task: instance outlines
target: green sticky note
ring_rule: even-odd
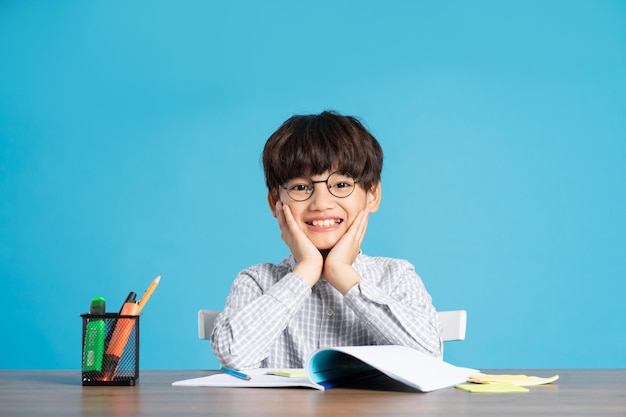
[[[459,384],[455,385],[455,389],[456,388],[474,393],[509,393],[528,392],[529,389],[509,383],[496,383],[482,384],[468,383],[466,384]]]
[[[272,375],[285,377],[290,378],[306,378],[307,376],[306,372],[302,369],[291,369],[287,370],[281,370],[269,371],[265,374],[270,375]]]

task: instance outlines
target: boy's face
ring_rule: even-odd
[[[359,183],[355,184],[355,189],[348,197],[340,198],[331,194],[325,182],[332,172],[328,171],[325,173],[307,178],[314,182],[321,181],[314,184],[314,188],[310,197],[304,201],[296,201],[290,197],[286,190],[281,188],[278,197],[282,203],[289,206],[295,220],[314,245],[321,251],[331,249],[347,231],[359,213],[367,207],[371,213],[377,211],[381,196],[381,188],[379,183],[373,190],[366,191]],[[274,193],[268,193],[268,201],[273,214],[276,218],[276,198]]]

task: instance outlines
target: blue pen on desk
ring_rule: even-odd
[[[250,376],[246,374],[229,368],[222,366],[221,371],[229,375],[242,379],[246,380],[250,380],[251,378]]]

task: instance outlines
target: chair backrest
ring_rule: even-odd
[[[437,313],[442,327],[442,337],[443,341],[451,341],[464,340],[466,335],[467,313],[465,310],[452,310],[450,311],[442,311]]]
[[[453,310],[451,311],[442,311],[437,313],[442,327],[442,337],[443,341],[447,341],[464,340],[466,332],[467,314],[466,310]],[[199,310],[198,315],[198,335],[200,340],[209,340],[213,328],[215,319],[220,312],[219,310]]]
[[[198,315],[198,333],[199,339],[204,340],[209,340],[212,331],[214,326],[214,322],[217,316],[221,311],[217,310],[199,310]]]

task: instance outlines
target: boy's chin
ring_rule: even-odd
[[[335,246],[336,242],[318,242],[316,243],[315,244],[316,248],[322,253],[326,252],[326,253],[330,251]]]
[[[312,242],[315,246],[322,254],[326,254],[332,250],[337,243],[339,239],[333,239],[329,237],[325,239],[311,239]]]

